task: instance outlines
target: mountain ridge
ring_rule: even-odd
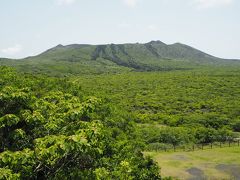
[[[81,74],[90,73],[104,73],[109,72],[134,71],[152,71],[173,70],[197,68],[201,66],[223,66],[240,63],[240,61],[228,59],[219,58],[206,53],[190,46],[180,43],[166,44],[158,40],[145,43],[103,44],[98,45],[82,44],[74,44],[64,45],[60,44],[41,53],[35,56],[32,56],[17,60],[9,59],[4,59],[0,60],[0,65],[6,65],[15,66],[19,69],[26,71],[41,72],[46,72],[55,71],[60,73]]]

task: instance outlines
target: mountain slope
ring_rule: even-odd
[[[19,69],[28,72],[32,72],[52,74],[81,74],[110,73],[135,70],[140,71],[153,71],[164,70],[187,69],[197,68],[197,67],[213,65],[214,66],[221,66],[239,64],[239,61],[221,59],[210,55],[186,45],[178,43],[168,45],[160,41],[153,41],[143,44],[138,43],[132,44],[116,44],[98,45],[78,44],[66,45],[68,46],[59,45],[44,52],[36,56],[26,58],[19,60],[14,60],[4,59],[0,60],[0,65],[10,65],[15,66]]]

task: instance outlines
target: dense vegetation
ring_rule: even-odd
[[[167,45],[159,41],[154,41],[144,44],[104,45],[97,46],[83,45],[58,46],[37,56],[18,60],[1,59],[0,65],[15,66],[18,72],[8,67],[0,66],[0,179],[70,179],[140,179],[161,179],[159,168],[152,159],[143,155],[144,150],[152,151],[161,148],[191,145],[197,143],[212,143],[216,141],[232,141],[240,136],[240,62],[221,59],[209,55],[185,45],[179,44]]]
[[[23,179],[28,178],[43,178],[56,179],[69,176],[73,178],[86,177],[90,179],[118,178],[123,179],[160,179],[159,170],[152,160],[143,156],[142,151],[147,150],[153,150],[161,147],[230,140],[239,137],[240,125],[240,97],[239,88],[240,74],[237,68],[208,69],[196,71],[146,72],[132,72],[114,75],[87,75],[79,77],[57,78],[38,75],[23,74],[17,73],[11,68],[1,67],[0,108],[0,135],[1,140],[0,155],[1,178]]]
[[[0,137],[1,141],[0,154],[0,179],[57,179],[61,178],[66,179],[77,179],[81,178],[88,179],[160,179],[158,168],[151,159],[143,157],[141,144],[130,139],[134,129],[130,118],[111,110],[113,107],[100,99],[93,97],[87,97],[79,90],[79,86],[75,86],[63,79],[50,78],[39,76],[35,77],[21,74],[17,74],[11,69],[5,67],[1,67],[0,72],[1,79],[0,94]]]
[[[162,146],[162,142],[166,145],[177,145],[193,143],[208,143],[216,141],[221,141],[232,140],[236,137],[239,137],[240,111],[239,113],[240,103],[240,78],[239,67],[235,68],[226,68],[204,69],[197,71],[183,71],[136,73],[130,73],[118,75],[106,75],[92,76],[73,78],[72,81],[81,86],[81,90],[86,93],[93,93],[96,97],[106,98],[112,103],[118,104],[119,109],[124,109],[130,113],[138,125],[136,137],[141,137],[139,138],[151,147]]]

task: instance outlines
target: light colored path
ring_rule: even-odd
[[[227,147],[225,148],[218,148],[199,151],[191,152],[146,152],[145,155],[149,155],[153,157],[158,163],[161,168],[161,172],[162,176],[170,176],[175,177],[179,179],[200,179],[198,180],[205,179],[215,180],[228,179],[235,179],[240,180],[240,147]]]

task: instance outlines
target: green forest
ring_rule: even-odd
[[[0,153],[0,179],[97,179],[101,180],[110,179],[126,180],[131,179],[171,179],[175,177],[161,176],[161,166],[154,159],[149,152],[171,149],[178,147],[188,148],[198,144],[233,142],[240,138],[240,64],[238,60],[221,59],[207,54],[184,44],[177,43],[170,45],[165,44],[160,41],[153,41],[143,44],[73,45],[59,45],[38,55],[18,60],[10,59],[0,59],[0,136],[1,140]]]
[[[230,141],[240,137],[240,73],[238,67],[194,70],[183,70],[148,72],[130,72],[109,74],[72,76],[58,77],[20,72],[10,67],[0,66],[0,136],[1,140],[0,153],[0,179],[116,179],[172,179],[168,177],[161,177],[160,168],[150,157],[144,155],[144,151],[153,151],[160,148],[176,146],[185,146],[193,144]]]
[[[112,105],[103,99],[92,96],[85,95],[80,86],[75,86],[72,82],[67,79],[61,79],[42,76],[33,76],[16,73],[13,69],[6,67],[1,67],[1,84],[0,103],[1,107],[0,116],[0,132],[1,136],[0,159],[0,179],[57,179],[65,177],[67,179],[77,179],[81,178],[88,179],[160,179],[157,165],[149,158],[143,157],[142,151],[143,145],[139,142],[133,140],[134,128],[133,122],[128,115],[119,111],[114,111]]]

